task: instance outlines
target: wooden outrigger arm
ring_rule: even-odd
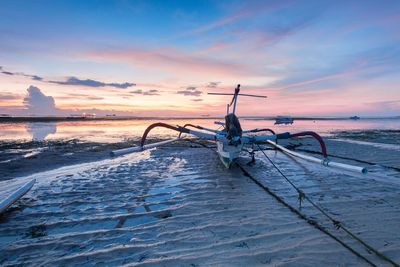
[[[168,144],[172,142],[177,141],[181,139],[181,133],[191,134],[203,138],[210,140],[216,140],[216,134],[211,134],[198,131],[191,130],[185,127],[179,126],[175,126],[165,123],[159,122],[150,125],[145,131],[141,139],[140,146],[133,147],[122,149],[111,151],[110,154],[112,156],[118,156],[130,153],[139,152],[148,149]],[[171,139],[146,145],[145,142],[150,131],[157,127],[161,127],[170,129],[179,132],[179,137]]]

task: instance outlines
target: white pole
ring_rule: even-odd
[[[234,103],[233,110],[233,114],[235,114],[236,109],[237,97],[237,93],[234,97]]]
[[[305,155],[292,151],[269,140],[267,140],[268,143],[278,148],[282,151],[292,156],[304,159],[304,160],[321,164],[328,167],[336,168],[345,170],[349,171],[358,172],[365,174],[367,173],[367,169],[363,167],[354,166],[342,163],[341,163],[330,161],[326,159],[320,159],[313,157]]]
[[[9,196],[7,198],[0,202],[0,214],[2,213],[9,207],[24,195],[31,189],[36,181],[36,179],[34,179],[26,183],[20,187]]]
[[[153,148],[159,146],[160,146],[176,141],[180,139],[179,137],[177,138],[154,143],[145,145],[143,147],[141,146],[132,147],[116,150],[110,152],[110,154],[112,157],[126,154],[131,153],[143,151],[147,149]]]

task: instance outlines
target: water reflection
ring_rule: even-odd
[[[0,123],[0,140],[38,140],[78,139],[83,141],[113,143],[128,140],[139,140],[148,125],[159,121],[163,121],[172,125],[182,125],[189,123],[215,129],[220,127],[214,124],[214,119],[184,119],[162,120],[133,120],[87,121],[62,121],[54,123],[48,122],[20,123]],[[400,129],[400,119],[362,119],[357,121],[349,120],[317,120],[313,121],[303,120],[295,120],[294,124],[290,125],[274,125],[274,120],[255,120],[241,119],[241,124],[243,129],[263,128],[270,128],[278,132],[295,132],[307,130],[315,131],[324,136],[329,136],[331,132],[347,130],[349,131],[358,130],[376,129],[380,130],[385,129]],[[162,128],[156,128],[150,134],[149,138],[169,138],[176,137],[177,133],[168,129]]]
[[[45,139],[49,134],[55,134],[57,131],[57,127],[56,123],[28,123],[26,126],[26,131],[32,136],[32,140],[37,141],[41,141]]]

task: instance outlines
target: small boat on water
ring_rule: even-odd
[[[275,125],[284,124],[284,125],[293,124],[294,120],[294,119],[288,116],[277,116],[275,119],[275,123],[274,123]]]
[[[358,116],[352,116],[348,119],[354,120],[358,120],[361,118]]]
[[[182,134],[189,134],[204,139],[216,142],[217,146],[217,151],[222,162],[226,168],[230,168],[238,158],[242,151],[249,152],[254,161],[254,151],[253,147],[262,144],[268,144],[294,157],[298,157],[308,161],[319,163],[326,166],[364,173],[368,171],[364,168],[330,161],[327,156],[326,146],[322,138],[316,133],[311,131],[307,131],[295,133],[283,132],[285,133],[277,133],[273,130],[268,128],[259,128],[247,130],[243,130],[240,124],[239,119],[235,114],[237,102],[239,96],[265,98],[266,96],[253,95],[240,93],[240,83],[235,89],[234,94],[224,93],[207,93],[210,95],[223,95],[232,96],[232,100],[227,106],[227,113],[225,117],[225,122],[218,122],[216,123],[224,128],[222,130],[212,129],[197,125],[189,124],[185,124],[184,126],[172,125],[162,122],[151,124],[145,131],[141,140],[140,146],[131,147],[113,151],[111,152],[111,156],[116,156],[145,150],[174,142],[182,139]],[[310,137],[317,140],[321,149],[322,159],[300,154],[278,145],[278,140],[283,139],[297,138]],[[146,144],[147,137],[151,130],[160,127],[170,129],[179,133],[177,137],[172,139],[150,144]],[[254,135],[261,132],[268,134]]]

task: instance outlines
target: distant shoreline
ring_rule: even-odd
[[[187,120],[191,119],[202,120],[210,120],[208,119],[223,120],[224,117],[161,117],[101,117],[53,117],[49,116],[45,117],[34,117],[24,116],[16,117],[10,116],[8,117],[0,117],[0,123],[13,123],[36,122],[52,122],[75,121],[113,121],[136,120]],[[292,119],[295,120],[351,120],[350,117],[297,117],[293,116]],[[276,117],[272,116],[241,116],[240,118],[243,120],[275,120]],[[400,119],[400,116],[395,116],[391,117],[362,117],[361,120],[370,119]]]

